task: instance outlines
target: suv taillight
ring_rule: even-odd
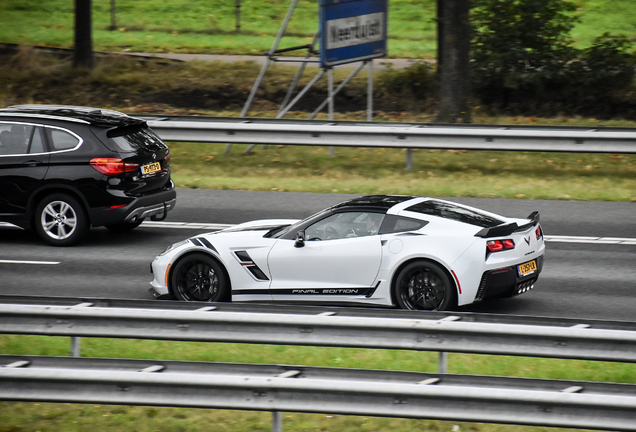
[[[125,162],[121,159],[115,158],[95,158],[90,161],[90,165],[98,171],[108,176],[120,174],[129,172],[133,172],[140,166],[137,163]]]

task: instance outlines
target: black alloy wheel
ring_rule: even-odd
[[[437,264],[427,261],[416,261],[409,264],[400,271],[396,279],[394,289],[395,299],[399,307],[403,309],[414,310],[424,310],[433,311],[446,310],[454,305],[456,297],[455,289],[454,285],[445,271]]]
[[[220,264],[211,257],[205,254],[192,254],[186,256],[177,262],[172,272],[170,290],[178,300],[189,301],[197,301],[212,302],[227,301],[229,296],[229,284],[226,276]]]
[[[36,208],[34,219],[35,228],[40,237],[51,245],[58,246],[69,246],[76,243],[88,232],[90,225],[84,209],[81,203],[76,199],[70,195],[63,193],[56,193],[48,196],[40,202]]]

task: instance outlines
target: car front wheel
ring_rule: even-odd
[[[399,273],[395,281],[394,289],[395,299],[398,306],[403,309],[416,310],[425,310],[434,311],[445,310],[453,306],[456,297],[454,285],[444,270],[437,264],[427,261],[415,261],[405,266]]]
[[[60,193],[50,195],[41,201],[37,206],[34,220],[36,231],[43,240],[54,246],[69,246],[76,243],[85,235],[89,228],[89,222],[85,212],[79,201],[70,195]]]
[[[229,283],[224,271],[220,264],[216,260],[205,254],[193,254],[185,257],[178,261],[173,270],[171,276],[171,285],[170,290],[178,300],[189,301],[201,301],[212,302],[227,301],[229,298]]]

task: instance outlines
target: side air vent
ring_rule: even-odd
[[[234,253],[237,258],[242,266],[247,269],[252,276],[256,279],[260,281],[268,281],[269,279],[266,275],[254,262],[250,256],[247,251],[242,250],[240,251],[235,251]]]

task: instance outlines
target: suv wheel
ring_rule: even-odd
[[[49,195],[38,204],[35,215],[35,227],[37,232],[43,240],[54,246],[68,246],[76,243],[85,235],[89,228],[88,220],[85,212],[79,201],[71,196],[63,193]]]

